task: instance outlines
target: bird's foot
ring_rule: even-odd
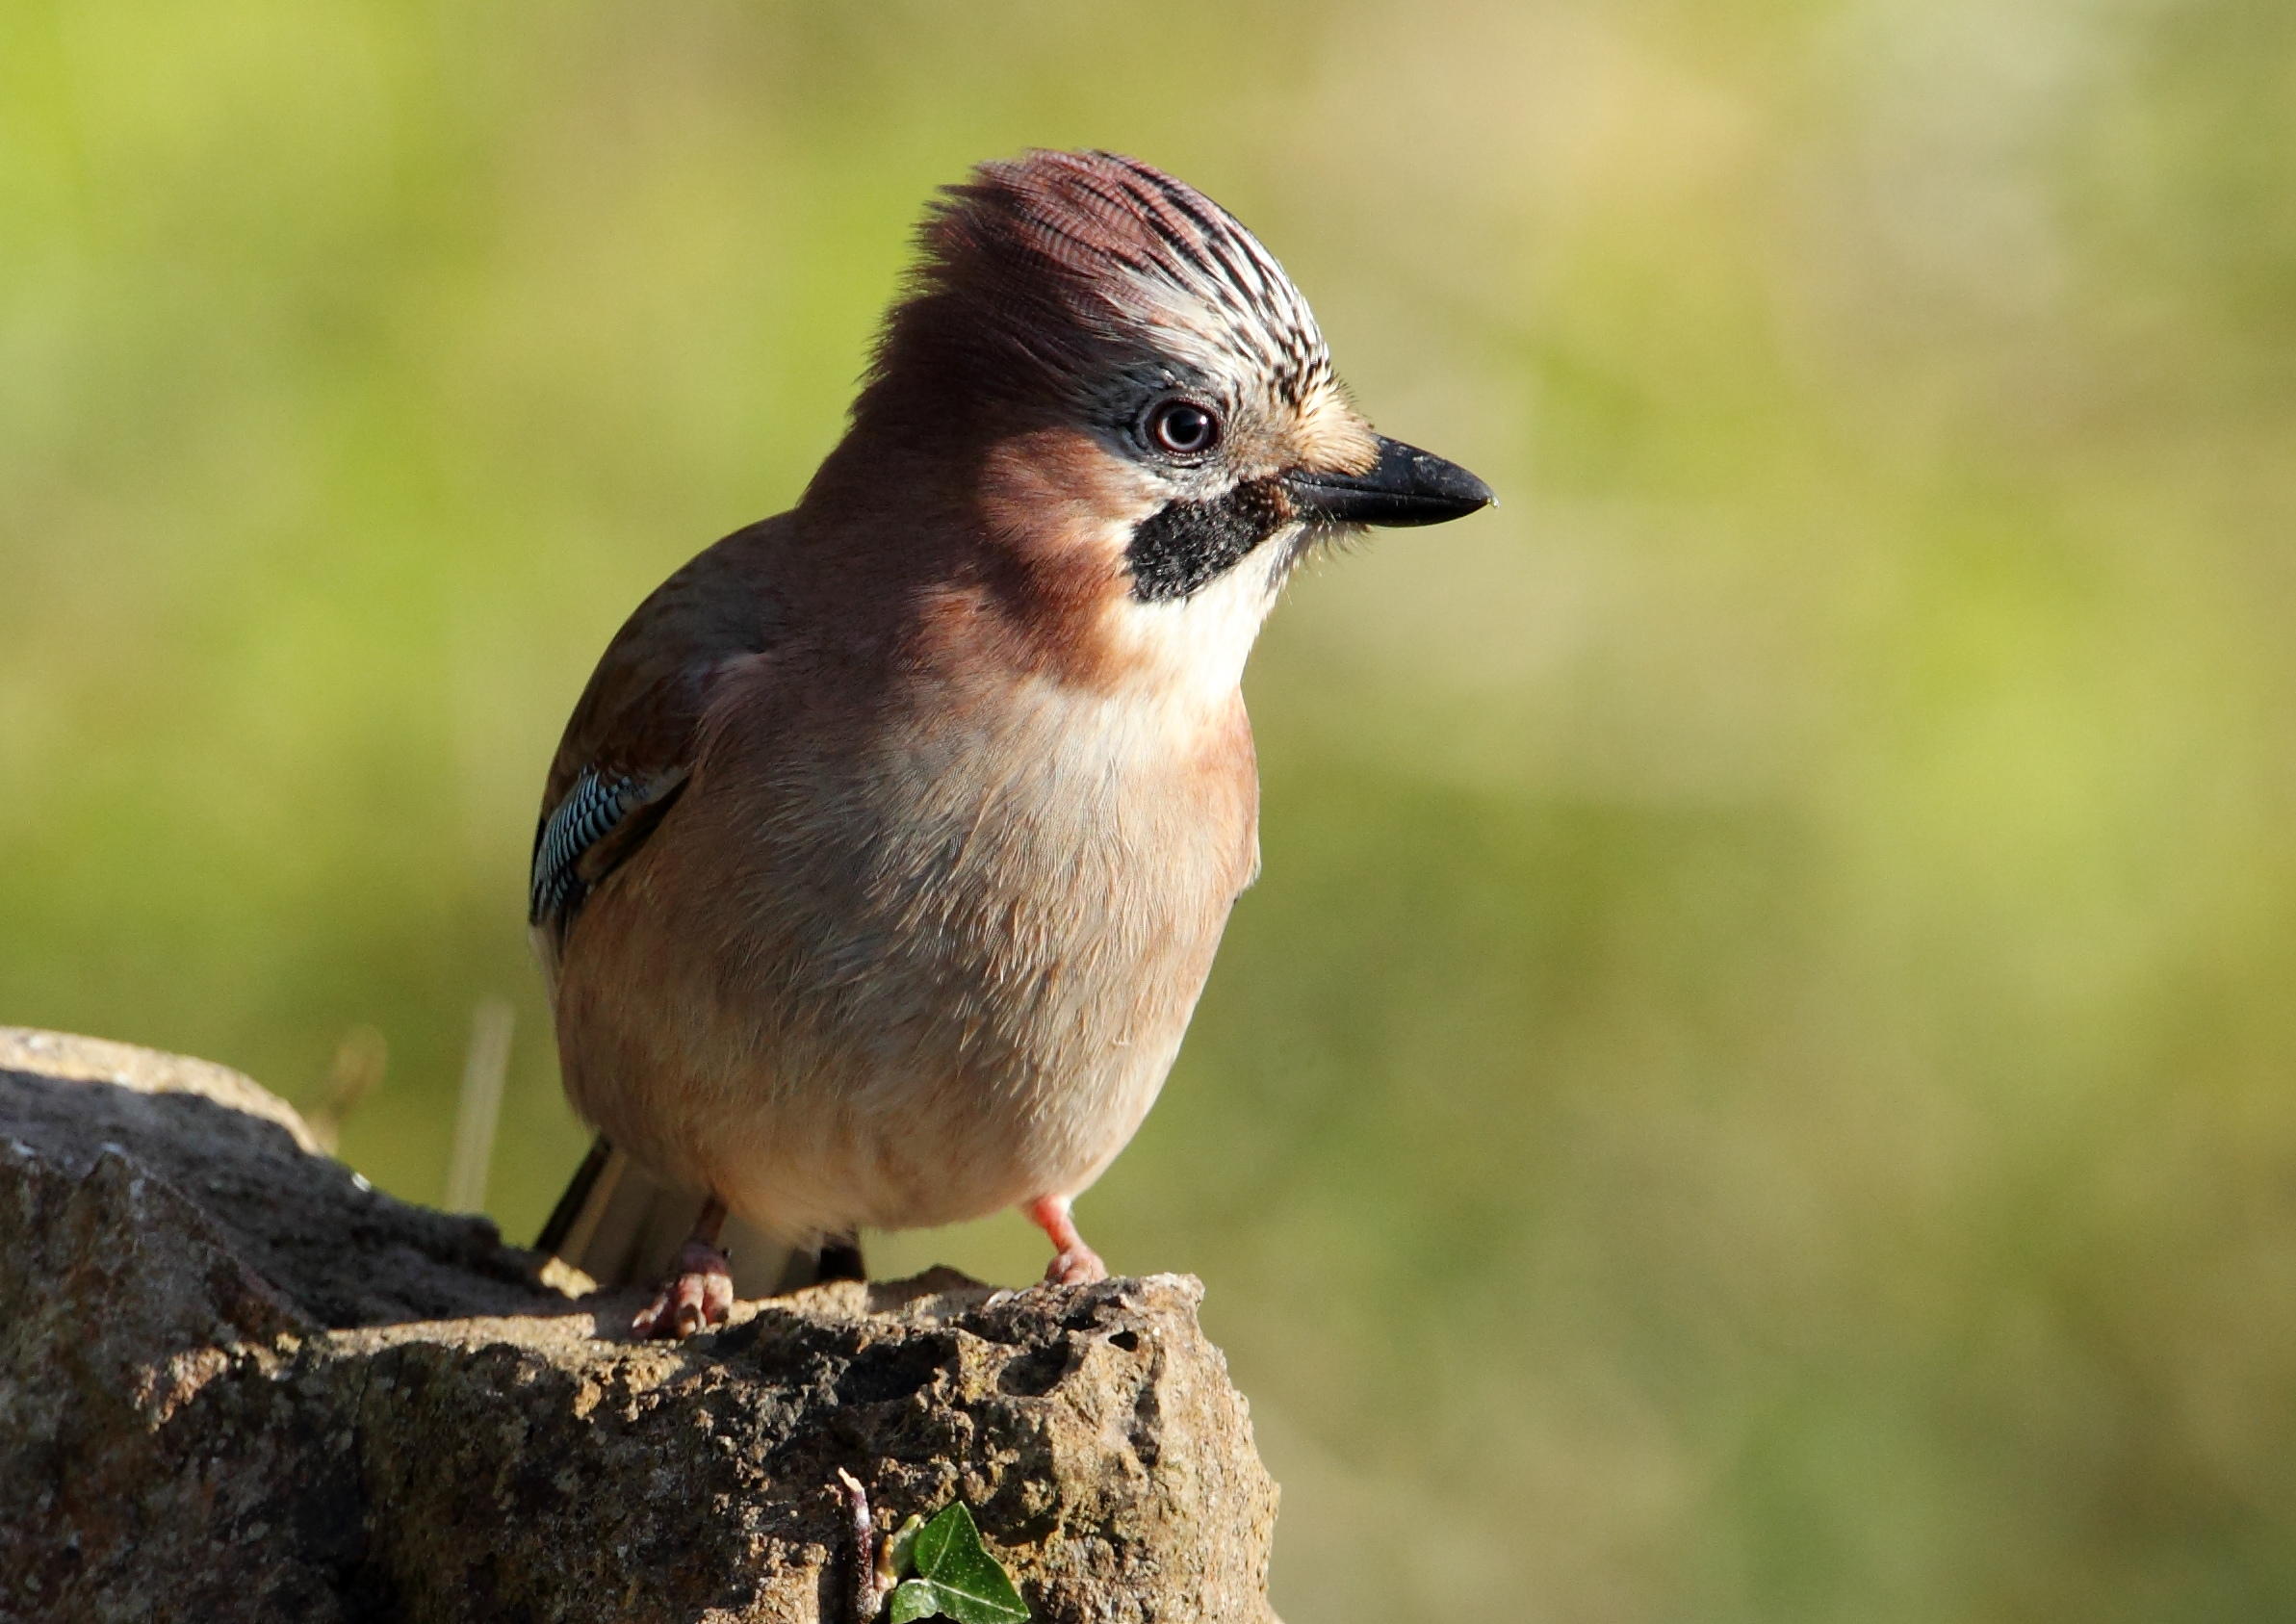
[[[1062,1250],[1052,1260],[1044,1276],[1044,1284],[1070,1286],[1096,1283],[1108,1278],[1109,1272],[1103,1261],[1089,1246],[1080,1245]]]
[[[681,1250],[674,1273],[652,1302],[632,1320],[632,1333],[644,1339],[680,1339],[728,1319],[735,1299],[728,1258],[717,1247],[690,1240]]]
[[[1057,1250],[1042,1282],[1048,1285],[1083,1285],[1106,1279],[1110,1274],[1101,1258],[1082,1238],[1073,1222],[1069,1199],[1047,1196],[1029,1202],[1023,1209],[1030,1221],[1044,1230]]]

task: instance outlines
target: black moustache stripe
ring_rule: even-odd
[[[1293,518],[1290,503],[1275,479],[1243,482],[1220,497],[1206,502],[1174,501],[1137,526],[1125,552],[1135,599],[1146,604],[1189,598],[1240,561]]]

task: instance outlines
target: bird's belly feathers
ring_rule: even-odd
[[[737,1213],[787,1235],[928,1225],[978,1216],[1040,1195],[1081,1191],[1129,1140],[1170,1069],[1232,903],[1255,865],[1256,782],[1240,701],[1205,717],[1045,695],[1040,704],[893,732],[876,751],[796,755],[786,740],[769,762],[731,748],[666,822],[618,895],[601,894],[581,923],[597,965],[561,987],[560,1032],[578,1102],[607,1134],[662,1173],[705,1176]],[[742,795],[716,793],[735,773],[767,777]],[[674,1010],[628,1008],[634,985]]]

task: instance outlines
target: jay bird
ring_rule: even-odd
[[[530,926],[551,988],[565,1091],[599,1137],[538,1243],[609,1285],[668,1278],[632,1328],[679,1336],[725,1318],[736,1284],[755,1294],[860,1272],[859,1230],[941,1225],[1019,1205],[1051,1239],[1053,1283],[1103,1278],[1071,1206],[1133,1136],[1173,1064],[1232,904],[1258,869],[1256,765],[1239,679],[1263,618],[1304,553],[1358,526],[1446,522],[1493,501],[1465,469],[1376,433],[1349,402],[1304,299],[1260,242],[1204,194],[1142,163],[1110,154],[1040,151],[981,167],[936,201],[919,230],[919,261],[885,323],[844,434],[790,511],[730,534],[669,577],[621,627],[579,700],[550,768],[531,864]]]

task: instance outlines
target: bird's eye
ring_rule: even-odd
[[[1221,432],[1220,419],[1211,409],[1188,400],[1172,400],[1155,407],[1149,422],[1150,435],[1158,448],[1174,455],[1192,456],[1207,452],[1218,443]]]

